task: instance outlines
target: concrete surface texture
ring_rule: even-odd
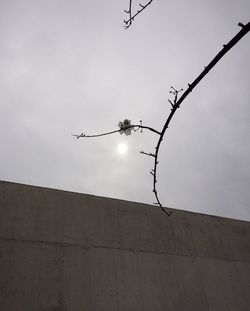
[[[5,182],[0,182],[0,311],[86,311],[90,310],[103,311],[161,311],[250,311],[250,223],[241,221],[175,210],[169,218],[157,208],[149,205],[37,187]]]

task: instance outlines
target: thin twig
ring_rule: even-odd
[[[129,8],[128,10],[124,10],[125,13],[129,14],[129,19],[127,21],[124,19],[125,26],[123,27],[126,29],[128,29],[132,23],[132,0],[130,0],[129,4]]]
[[[154,0],[151,0],[147,3],[144,5],[140,3],[139,2],[139,6],[142,8],[138,10],[137,11],[136,13],[132,15],[132,0],[130,0],[129,4],[129,8],[128,10],[124,10],[125,12],[125,13],[129,14],[129,18],[126,20],[124,19],[125,26],[123,27],[126,29],[127,29],[131,26],[133,21],[134,21],[134,18],[147,8],[153,1]]]
[[[141,153],[141,154],[153,157],[155,157],[155,154],[144,152],[143,150],[139,152]]]
[[[78,135],[79,134],[70,134],[73,136],[77,138],[77,139],[82,138],[92,138],[104,136],[120,132],[120,130],[117,130],[113,131],[104,133],[91,135],[87,135],[82,133]]]

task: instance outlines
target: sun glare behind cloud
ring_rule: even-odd
[[[119,143],[117,147],[117,152],[122,155],[126,154],[128,149],[128,147],[126,143]]]

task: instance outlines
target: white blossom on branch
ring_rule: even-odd
[[[126,119],[122,122],[121,120],[118,124],[118,126],[120,129],[119,133],[121,134],[125,133],[126,136],[131,135],[131,130],[134,126],[131,124],[131,120]]]

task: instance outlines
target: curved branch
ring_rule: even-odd
[[[73,136],[77,138],[77,139],[82,138],[94,138],[109,135],[122,131],[124,130],[120,129],[114,131],[102,133],[101,134],[87,135],[82,133],[80,134],[70,134]],[[140,129],[146,129],[155,133],[159,135],[161,135],[161,132],[158,131],[153,128],[147,126],[139,125],[133,125],[129,127],[126,128],[128,129],[132,128],[131,129],[135,128]]]
[[[223,45],[223,49],[218,53],[208,65],[194,81],[190,84],[188,84],[188,87],[181,97],[178,100],[178,93],[180,92],[171,87],[174,91],[170,91],[174,96],[174,101],[173,103],[170,101],[172,108],[170,113],[164,125],[159,138],[156,148],[154,165],[153,174],[153,191],[155,195],[158,204],[163,211],[169,215],[170,213],[165,210],[160,201],[158,195],[156,187],[157,177],[157,166],[159,162],[158,159],[159,149],[164,136],[167,129],[176,111],[184,100],[207,74],[230,49],[241,40],[243,36],[247,34],[250,30],[250,22],[245,25],[241,23],[237,24],[242,28],[227,44]]]
[[[161,132],[158,131],[151,127],[140,125],[134,125],[135,128],[136,126],[139,130],[139,128],[144,129],[146,129],[155,133],[159,135],[161,135]]]

